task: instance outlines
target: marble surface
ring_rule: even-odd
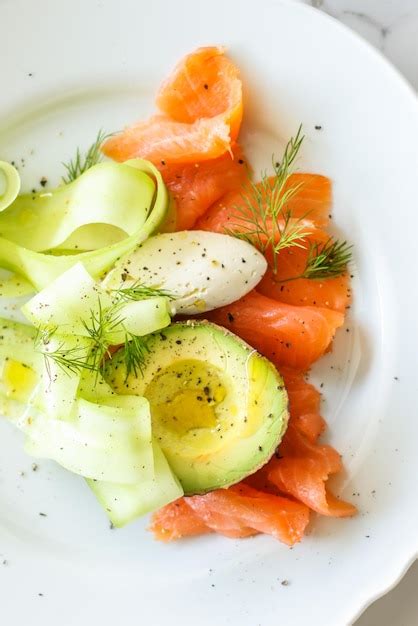
[[[418,0],[300,0],[306,4],[309,4],[335,17],[359,34],[380,50],[395,65],[414,87],[418,90]]]
[[[299,0],[306,4],[310,4],[336,18],[355,31],[383,53],[399,70],[418,91],[418,0]],[[356,623],[355,626],[418,626],[418,560],[398,585],[390,592],[371,606]]]

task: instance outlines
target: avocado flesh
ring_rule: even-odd
[[[282,378],[271,363],[230,332],[211,323],[188,321],[174,324],[160,332],[151,335],[148,344],[149,350],[142,373],[136,377],[132,374],[126,378],[121,350],[107,365],[106,379],[117,393],[143,395],[150,401],[153,435],[160,445],[172,469],[188,495],[203,493],[238,482],[264,465],[273,454],[286,429],[288,420],[288,401]]]

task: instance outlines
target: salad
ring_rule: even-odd
[[[242,84],[238,70],[221,47],[205,47],[186,56],[163,83],[156,97],[157,114],[109,136],[101,130],[92,146],[65,166],[61,186],[21,194],[19,173],[11,163],[0,162],[0,299],[23,302],[20,321],[0,318],[0,414],[23,433],[26,453],[50,460],[85,479],[113,526],[121,527],[151,511],[151,531],[162,541],[213,532],[234,538],[267,533],[291,546],[302,538],[312,512],[335,517],[353,516],[357,508],[333,495],[327,480],[343,469],[339,452],[318,440],[327,426],[320,413],[320,392],[306,380],[311,365],[332,348],[332,341],[350,305],[350,245],[328,234],[332,198],[330,180],[322,175],[295,172],[304,137],[300,126],[279,159],[273,157],[271,170],[257,179],[238,141],[243,112]]]

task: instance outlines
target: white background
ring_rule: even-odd
[[[418,0],[300,0],[306,4],[311,4],[335,17],[366,39],[383,53],[404,75],[418,91]],[[418,560],[397,587],[383,598],[374,603],[357,622],[355,626],[418,626]]]

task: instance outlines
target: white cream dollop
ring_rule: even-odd
[[[244,241],[228,235],[203,231],[182,231],[153,236],[140,245],[133,253],[121,260],[105,279],[103,285],[109,289],[116,289],[123,285],[127,287],[136,282],[165,290],[173,296],[173,305],[177,313],[190,315],[205,312],[234,302],[252,290],[258,283],[266,271],[267,265],[265,258],[256,248]]]

